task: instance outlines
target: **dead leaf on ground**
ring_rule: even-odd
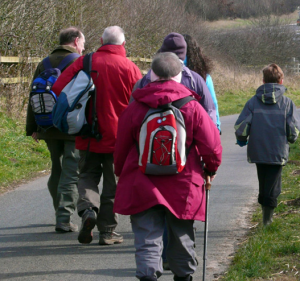
[[[293,164],[299,166],[300,166],[300,161],[296,160],[289,160],[288,162],[289,164]]]
[[[300,197],[292,200],[285,201],[285,204],[289,206],[300,206]]]
[[[300,170],[294,170],[293,172],[292,170],[292,175],[299,175],[300,174]]]

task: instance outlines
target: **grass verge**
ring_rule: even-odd
[[[19,182],[24,180],[31,179],[41,173],[40,171],[49,170],[50,166],[50,156],[47,148],[44,142],[36,143],[29,137],[25,137],[25,126],[15,119],[7,117],[5,114],[0,112],[0,132],[1,136],[0,141],[0,167],[1,165],[0,174],[0,194],[10,189]]]
[[[218,101],[220,116],[223,116],[235,114],[240,114],[245,104],[251,97],[255,95],[256,89],[252,88],[253,89],[242,90],[238,90],[234,91],[230,90],[226,91],[221,95],[217,97]],[[291,90],[287,89],[289,90],[284,95],[290,98],[291,98],[297,107],[300,107],[300,91],[295,90],[291,89]]]
[[[229,29],[243,28],[251,26],[257,19],[253,18],[247,19],[235,18],[237,19],[229,19],[213,21],[209,22],[205,22],[206,26],[212,30]],[[298,11],[296,11],[292,13],[291,14],[279,16],[280,19],[283,23],[288,24],[296,24],[298,17]]]
[[[237,280],[241,281],[245,280],[249,281],[260,280],[286,280],[293,281],[300,280],[300,191],[299,187],[300,163],[299,159],[300,149],[299,141],[291,145],[290,160],[288,164],[284,167],[282,177],[282,193],[279,198],[278,206],[275,210],[274,219],[273,223],[267,227],[262,227],[262,213],[259,207],[252,218],[253,227],[249,232],[248,236],[239,248],[227,273],[220,279],[226,281]]]

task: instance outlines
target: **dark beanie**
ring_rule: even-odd
[[[171,52],[176,54],[181,60],[185,60],[187,50],[187,46],[186,42],[181,34],[173,32],[173,33],[168,34],[164,39],[163,43],[160,49],[159,48],[159,52]]]

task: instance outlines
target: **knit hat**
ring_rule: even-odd
[[[185,59],[187,50],[187,46],[186,42],[181,34],[173,32],[173,33],[168,34],[164,39],[163,43],[160,49],[159,48],[159,52],[172,52],[176,54],[182,61]]]

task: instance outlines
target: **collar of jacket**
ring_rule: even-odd
[[[190,69],[184,65],[183,66],[182,76],[184,76],[188,78],[189,79],[190,79],[192,90],[195,90],[195,83],[192,73]]]
[[[58,51],[65,50],[70,52],[71,53],[77,53],[76,49],[74,47],[67,45],[60,45],[56,47],[51,53],[52,54]]]
[[[112,54],[120,55],[121,56],[126,57],[126,51],[123,45],[119,45],[105,44],[107,45],[103,45],[96,51],[99,52],[104,52]]]
[[[132,93],[133,98],[138,102],[146,104],[152,108],[156,108],[160,105],[163,105],[188,96],[193,96],[197,100],[199,100],[199,95],[187,88],[183,85],[172,80],[167,80],[165,81],[155,81],[148,84],[143,88],[137,90]]]

